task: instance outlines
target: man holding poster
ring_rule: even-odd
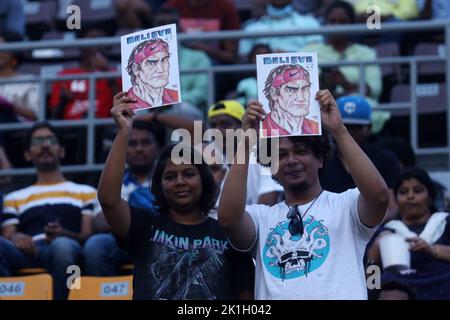
[[[146,109],[180,102],[179,93],[175,88],[179,88],[179,80],[178,63],[176,43],[176,29],[171,25],[138,32],[128,35],[122,37],[122,64],[126,61],[126,69],[122,73],[124,88],[128,93],[128,97],[137,101],[134,105],[135,110],[142,109]],[[134,46],[130,53],[128,54],[131,42]]]
[[[283,56],[270,54],[268,55],[262,55],[258,60],[258,82],[260,100],[267,109],[268,113],[261,123],[262,133],[262,137],[288,136],[291,135],[318,135],[321,133],[318,116],[313,116],[318,113],[318,108],[316,104],[311,111],[311,96],[315,93],[313,91],[310,72],[300,64],[294,63],[301,61],[299,56],[293,56],[293,54],[286,54]],[[269,69],[266,67],[271,67],[266,78],[264,75]],[[312,63],[308,62],[311,70],[313,68]],[[318,81],[317,79],[314,84],[317,85]],[[273,64],[279,64],[274,67]]]

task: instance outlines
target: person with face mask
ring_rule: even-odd
[[[268,0],[266,7],[266,15],[255,21],[248,24],[244,29],[245,32],[262,31],[267,31],[300,30],[314,28],[319,28],[320,24],[318,20],[312,16],[302,15],[296,12],[292,4],[292,0]],[[302,47],[309,43],[318,42],[322,41],[322,36],[316,35],[310,35],[306,36],[280,37],[245,39],[241,40],[239,44],[239,55],[247,55],[251,50],[255,44],[265,44],[269,46],[276,52],[284,52],[297,51]]]
[[[319,63],[329,63],[342,61],[365,60],[372,60],[376,59],[376,52],[370,47],[353,42],[351,37],[347,35],[335,35],[331,36],[327,36],[326,41],[322,43],[309,44],[302,48],[302,51],[309,52],[317,52]],[[339,97],[359,92],[359,81],[360,79],[358,66],[344,66],[321,70],[321,83],[328,88],[330,88],[334,96]],[[325,25],[332,26],[355,24],[355,12],[352,6],[345,1],[336,1],[327,7],[324,15]],[[381,93],[382,87],[382,78],[380,66],[371,65],[367,65],[364,71],[366,96],[371,99],[371,106],[375,105]]]

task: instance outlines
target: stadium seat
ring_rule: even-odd
[[[46,273],[48,272],[46,269],[42,268],[22,268],[24,269],[20,269],[16,272],[20,275],[30,275]]]
[[[25,19],[27,25],[34,24],[41,24],[52,25],[53,18],[56,14],[57,5],[55,1],[47,0],[49,1],[33,2],[26,2],[24,7]]]
[[[52,277],[48,274],[43,274],[15,277],[8,277],[0,278],[0,300],[53,300],[53,282]]]
[[[55,56],[47,56],[49,57],[44,56],[43,58],[60,58],[66,60],[74,60],[80,58],[80,50],[77,48],[68,48],[60,49],[56,48],[51,50],[55,50]],[[52,31],[46,32],[42,35],[42,40],[53,40],[72,41],[76,39],[76,34],[73,32],[61,32],[53,30]],[[44,51],[49,49],[42,50],[41,48],[37,50],[33,50],[33,58],[40,58],[37,54],[48,51]]]
[[[46,0],[48,1],[31,2],[27,1],[24,5],[24,9],[26,29],[26,33],[29,40],[40,40],[43,33],[50,30],[54,27],[54,18],[56,14],[56,10],[57,6],[56,1]]]
[[[25,75],[29,74],[34,75],[38,75],[41,73],[41,69],[43,66],[43,64],[38,62],[24,62],[19,65],[18,70],[19,74]]]
[[[418,43],[414,50],[414,56],[437,56],[445,58],[446,54],[445,52],[445,48],[443,44],[431,43]],[[424,63],[419,63],[418,67],[418,71],[419,75],[440,75],[445,73],[445,62],[422,62]]]
[[[98,277],[84,276],[80,277],[80,289],[72,288],[69,293],[69,300],[132,300],[132,282],[133,276],[129,275],[130,276],[106,277]]]
[[[416,91],[418,110],[419,114],[433,114],[443,112],[446,110],[446,98],[445,83],[430,83],[428,84],[417,84]],[[391,102],[411,102],[410,86],[407,84],[399,84],[393,87],[391,94]],[[409,114],[409,110],[399,110],[395,111],[395,115],[402,115]]]
[[[79,6],[81,10],[82,14],[82,21],[93,22],[97,22],[95,23],[102,22],[116,19],[116,12],[113,0],[76,0],[73,4]]]
[[[400,48],[397,42],[387,42],[385,43],[381,43],[377,44],[374,48],[376,50],[378,58],[396,57],[400,56]],[[382,77],[391,76],[395,77],[396,82],[400,82],[400,66],[397,64],[381,64]]]

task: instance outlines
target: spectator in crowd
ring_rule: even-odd
[[[329,4],[330,3],[334,1],[335,0],[293,0],[293,5],[297,12],[298,11],[300,14],[305,15],[313,15],[316,17],[320,18],[323,14],[324,8],[326,8]]]
[[[3,145],[4,145],[3,138],[1,134],[0,135],[0,170],[5,169],[11,169],[12,165],[6,152]],[[7,176],[0,176],[0,190],[3,190],[3,188],[8,188],[10,183],[11,183],[11,178]]]
[[[443,20],[450,20],[450,2],[445,0],[417,0],[417,4],[420,10],[420,19]]]
[[[154,196],[150,191],[151,180],[156,160],[161,147],[166,143],[164,128],[178,129],[182,128],[193,134],[193,126],[189,116],[175,113],[166,113],[150,112],[136,117],[133,123],[127,150],[127,168],[122,185],[121,197],[131,205],[153,211],[154,201]],[[118,274],[120,266],[133,262],[128,254],[117,246],[116,240],[110,232],[110,228],[103,214],[98,214],[93,221],[93,229],[96,234],[88,239],[84,247],[85,274],[96,276],[113,276]]]
[[[416,157],[414,152],[411,146],[408,141],[403,138],[390,138],[382,140],[379,144],[380,147],[393,153],[394,153],[399,160],[400,167],[402,170],[406,168],[416,166]],[[436,209],[440,211],[447,211],[446,205],[445,194],[447,190],[441,183],[432,179],[433,183],[436,193],[434,204]]]
[[[219,130],[223,138],[221,146],[217,145],[218,141],[214,141],[227,160],[227,164],[231,163],[237,148],[237,143],[226,135],[226,130],[236,130],[240,128],[242,123],[242,118],[245,112],[244,107],[238,102],[234,100],[223,100],[217,102],[211,106],[208,112],[208,124],[210,128]],[[276,204],[282,191],[282,187],[272,180],[269,169],[263,167],[256,162],[256,156],[252,153],[252,163],[249,167],[249,176],[247,183],[246,204],[264,203],[270,205]],[[227,154],[230,144],[233,144],[233,154]]]
[[[49,104],[51,117],[55,119],[62,119],[71,120],[85,118],[89,107],[89,81],[86,79],[78,79],[76,80],[70,80],[58,81],[53,84]],[[102,50],[97,47],[82,48],[80,66],[79,68],[66,69],[58,73],[61,75],[68,75],[85,74],[100,71],[110,71],[114,70],[110,66]],[[110,116],[110,109],[112,105],[112,98],[115,93],[119,91],[120,85],[116,79],[102,79],[96,81],[95,115],[99,118],[105,118]],[[93,29],[86,32],[84,38],[104,36],[103,31]]]
[[[149,210],[153,210],[154,197],[150,190],[151,179],[160,148],[160,143],[151,123],[135,120],[131,130],[126,155],[126,160],[128,167],[123,178],[122,184],[121,197],[131,205]],[[94,232],[101,232],[90,237],[86,242],[83,249],[83,253],[85,265],[85,274],[93,276],[113,276],[119,274],[118,268],[122,265],[131,262],[131,259],[125,251],[118,248],[114,237],[110,232],[110,228],[105,219],[103,214],[100,214],[94,218]]]
[[[319,63],[326,63],[344,61],[355,61],[364,60],[368,61],[376,59],[376,52],[368,46],[354,43],[348,35],[343,34],[341,35],[332,35],[327,37],[325,42],[312,44],[305,46],[301,51],[310,52],[317,52]],[[321,84],[332,92],[334,96],[338,97],[359,92],[359,83],[360,79],[358,66],[343,66],[325,70],[322,70],[321,79]],[[334,1],[327,8],[324,15],[325,25],[343,25],[355,23],[355,13],[351,5],[344,1]],[[368,65],[365,69],[365,94],[371,101],[372,106],[375,106],[382,89],[382,78],[380,66],[374,65]]]
[[[397,280],[408,286],[417,289],[416,296],[417,300],[432,299],[450,299],[450,221],[448,213],[437,212],[433,204],[436,193],[431,179],[423,169],[415,167],[405,170],[398,179],[394,187],[395,197],[398,204],[400,215],[398,219],[389,222],[383,227],[382,232],[368,251],[369,258],[372,263],[381,264],[381,259],[379,245],[379,239],[387,232],[393,231],[403,237],[410,244],[409,249],[411,253],[411,267],[416,273],[403,274],[392,271],[385,271],[381,278],[387,278],[392,281]]]
[[[15,33],[23,38],[25,34],[25,24],[24,3],[23,1],[9,0],[2,0],[0,3],[0,30]]]
[[[357,15],[357,22],[365,23],[370,15],[367,11],[368,7],[373,5],[378,7],[380,9],[381,17],[381,22],[389,22],[406,20],[410,20],[418,18],[419,14],[419,10],[416,1],[418,0],[345,0],[353,5]]]
[[[92,215],[99,212],[96,191],[93,187],[74,183],[65,179],[60,170],[60,159],[64,157],[64,148],[60,145],[59,138],[54,128],[44,122],[38,122],[30,129],[27,135],[25,158],[33,163],[37,171],[37,180],[35,184],[8,194],[4,199],[4,205],[2,225],[2,234],[4,238],[0,238],[0,276],[9,276],[19,269],[29,267],[45,267],[53,277],[54,289],[54,298],[63,299],[67,297],[68,290],[66,283],[68,275],[66,271],[68,266],[78,264],[81,257],[82,245],[84,241],[92,232]]]
[[[383,139],[379,144],[380,147],[386,150],[388,150],[395,154],[397,158],[402,169],[415,166],[416,160],[416,156],[410,144],[406,139],[399,137],[389,137],[391,138]]]
[[[228,299],[239,297],[239,293],[252,291],[253,281],[251,281],[253,264],[249,256],[236,252],[229,244],[217,221],[207,216],[214,204],[215,186],[211,172],[202,159],[201,164],[194,164],[195,151],[190,147],[184,148],[183,158],[188,161],[178,165],[171,155],[175,145],[168,146],[163,150],[155,168],[151,190],[159,207],[151,212],[131,206],[120,197],[121,181],[124,173],[126,148],[131,131],[133,112],[130,105],[135,102],[122,93],[115,96],[112,114],[119,129],[99,181],[99,198],[105,215],[113,231],[136,259],[133,283],[133,294],[135,299]],[[167,241],[166,235],[174,240]]]
[[[420,19],[426,20],[441,21],[446,21],[450,20],[450,2],[445,0],[417,0],[417,5],[420,11]],[[413,33],[408,33],[406,40],[405,38],[406,45],[405,45],[409,53],[412,53],[414,49],[414,46],[421,42],[431,42],[440,43],[444,42],[444,33],[442,29],[433,31],[428,30],[423,32],[417,31]]]
[[[115,7],[117,11],[117,21],[119,28],[128,29],[143,29],[150,26],[153,12],[152,8],[148,1],[142,0],[115,0]]]
[[[36,120],[40,103],[39,96],[39,85],[35,82],[22,82],[20,83],[6,83],[0,84],[0,122],[14,122],[22,120]],[[21,61],[22,54],[18,52],[0,52],[0,80],[16,80],[25,79],[30,76],[19,74],[17,68]],[[21,41],[21,37],[13,33],[5,31],[0,29],[0,43],[15,42]]]
[[[267,14],[256,21],[250,22],[244,27],[244,32],[263,31],[282,31],[295,29],[298,30],[319,28],[320,24],[318,20],[311,16],[298,14],[292,5],[292,0],[268,0],[266,8]],[[239,53],[241,56],[248,55],[251,50],[256,43],[262,43],[268,45],[274,52],[293,52],[298,51],[307,44],[322,41],[322,37],[318,35],[310,35],[306,36],[258,38],[241,40],[239,44]]]
[[[180,24],[182,32],[202,32],[215,31],[236,30],[240,30],[240,23],[238,13],[232,0],[169,0],[165,6],[179,11],[180,15]],[[184,44],[192,49],[204,51],[214,62],[226,64],[236,63],[237,53],[237,42],[234,40],[224,40],[220,43],[190,42],[192,43]]]
[[[89,108],[94,108],[94,113],[96,118],[105,118],[110,117],[110,110],[112,106],[112,98],[115,93],[119,91],[121,84],[120,79],[99,79],[95,81],[95,95],[94,106],[89,105],[89,79],[64,80],[54,82],[52,86],[48,108],[49,118],[55,119],[74,120],[82,119],[87,117]],[[105,71],[113,71],[109,64],[104,52],[100,47],[89,47],[81,49],[81,58],[80,67],[63,70],[57,74],[62,76],[67,75],[79,75]],[[71,141],[67,144],[66,155],[66,164],[78,164],[85,161],[86,151],[86,130],[83,128],[68,128],[63,131],[62,136],[65,141]],[[106,36],[103,31],[95,29],[83,30],[84,33],[83,38],[92,38]],[[99,127],[97,131],[96,136],[100,137],[104,136],[104,127]]]
[[[377,170],[348,132],[342,121],[337,104],[328,90],[317,91],[316,99],[320,105],[323,127],[332,134],[341,149],[356,183],[357,188],[339,194],[322,190],[318,175],[325,165],[330,146],[327,135],[308,137],[284,137],[279,139],[278,157],[273,156],[272,161],[278,161],[278,170],[273,176],[283,187],[286,197],[284,201],[273,206],[261,205],[245,206],[246,180],[248,172],[248,164],[233,164],[225,180],[218,211],[219,222],[233,245],[240,250],[252,253],[256,261],[255,299],[367,299],[365,272],[362,260],[365,246],[384,218],[389,199],[388,188]],[[252,102],[248,107],[242,122],[242,128],[250,134],[250,138],[240,142],[237,150],[248,158],[250,150],[257,141],[256,134],[251,137],[251,132],[256,130],[260,121],[266,115],[260,102]]]
[[[199,73],[185,74],[181,73],[180,77],[182,96],[183,101],[187,102],[201,109],[206,106],[207,101],[207,97],[206,93],[208,89],[208,77],[206,73]],[[179,66],[181,72],[187,69],[203,68],[207,68],[212,64],[207,54],[200,50],[195,50],[187,47],[182,43],[178,46]],[[162,8],[155,17],[155,26],[171,24],[177,24],[177,30],[181,31],[179,22],[179,15],[176,10],[168,8]]]
[[[391,201],[389,211],[392,215],[396,213],[396,207],[394,197],[392,190],[395,182],[401,170],[399,162],[395,155],[391,152],[380,148],[368,142],[371,130],[371,108],[367,100],[361,96],[347,96],[338,99],[337,103],[342,120],[350,134],[378,170],[388,186],[391,190]],[[339,193],[355,187],[356,183],[351,173],[351,166],[345,158],[338,144],[330,159],[327,167],[322,174],[320,179],[322,187],[326,190]]]
[[[256,75],[254,71],[252,76],[245,78],[239,81],[236,88],[236,98],[242,105],[246,105],[250,100],[257,99],[257,82]],[[270,47],[264,44],[255,44],[254,46],[248,55],[247,59],[247,63],[256,65],[256,56],[260,54],[268,54],[273,52]]]

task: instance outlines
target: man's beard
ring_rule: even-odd
[[[309,187],[309,186],[308,182],[303,182],[298,184],[288,185],[287,187],[290,191],[296,193],[298,192],[302,192],[308,189]]]
[[[41,163],[35,162],[34,164],[38,172],[51,172],[57,170],[59,166],[59,161],[56,160],[52,162]]]

